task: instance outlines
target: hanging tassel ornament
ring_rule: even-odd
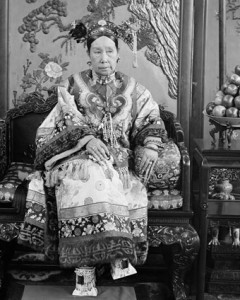
[[[132,28],[133,44],[133,67],[136,68],[138,67],[137,54],[137,31],[133,28]]]
[[[111,113],[105,113],[102,123],[103,131],[103,137],[106,142],[110,142],[111,147],[117,147],[117,141],[115,133],[113,127],[113,125]]]
[[[137,21],[133,23],[128,23],[129,28],[131,32],[132,38],[132,43],[133,59],[133,64],[132,64],[134,68],[136,68],[138,67],[137,54],[137,33],[140,27],[140,23],[141,22]]]

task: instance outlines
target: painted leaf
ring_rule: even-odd
[[[35,84],[36,82],[37,81],[33,78],[29,78],[28,83]]]
[[[48,91],[50,89],[46,86],[43,86],[42,89],[44,91]]]
[[[39,66],[39,68],[44,69],[46,65],[46,62],[44,61],[42,61]]]
[[[55,82],[55,84],[59,84],[62,80],[62,76],[60,77],[58,77]]]
[[[37,79],[40,79],[42,72],[42,70],[34,70],[33,73],[33,77]]]
[[[45,76],[42,81],[42,83],[44,83],[48,81],[49,77],[47,76]]]
[[[38,55],[42,60],[43,58],[43,60],[48,58],[49,56],[49,54],[43,53],[39,53]]]
[[[69,64],[69,62],[64,62],[66,63],[62,63],[61,66],[62,68],[66,68]]]

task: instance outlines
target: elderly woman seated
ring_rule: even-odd
[[[160,117],[158,104],[154,101],[149,91],[134,79],[116,70],[119,58],[118,37],[131,44],[131,34],[110,22],[103,20],[90,24],[77,23],[68,35],[77,41],[86,43],[91,65],[90,69],[70,76],[66,82],[58,88],[58,102],[38,129],[36,139],[37,149],[35,163],[35,172],[29,177],[30,181],[28,189],[26,214],[19,237],[19,243],[28,244],[28,234],[35,232],[35,239],[30,246],[37,250],[46,233],[47,214],[37,214],[40,206],[42,211],[47,212],[45,197],[52,197],[56,199],[58,223],[58,246],[59,262],[62,267],[75,267],[78,280],[73,294],[83,296],[97,295],[94,270],[96,265],[110,263],[113,280],[136,273],[135,265],[144,263],[148,252],[147,231],[147,216],[148,202],[146,185],[150,177],[154,178],[155,166],[162,163],[159,157],[173,147],[173,142],[168,141],[164,124]],[[45,237],[45,253],[51,251]]]

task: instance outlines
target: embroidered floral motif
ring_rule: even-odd
[[[99,191],[103,191],[105,189],[105,185],[103,181],[97,181],[95,184],[95,188]]]
[[[59,222],[60,232],[60,237],[72,237],[86,235],[93,235],[102,232],[109,231],[116,231],[130,233],[130,222],[128,217],[124,217],[118,216],[111,214],[102,213],[97,215],[81,218],[72,219],[66,220],[62,220]],[[144,237],[146,230],[147,223],[144,218],[139,220],[134,220],[132,225],[133,235],[136,237]]]
[[[93,203],[93,198],[91,197],[87,197],[86,199],[85,197],[84,203],[85,205]]]

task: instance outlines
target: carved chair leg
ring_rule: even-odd
[[[10,242],[6,242],[0,241],[0,299],[4,298],[4,295],[6,291],[7,281],[7,274],[8,264],[10,260],[12,257],[14,250],[15,247],[14,246],[16,242],[15,240],[14,240]]]
[[[2,284],[4,275],[3,260],[3,251],[4,250],[0,249],[0,294],[1,296],[2,288]]]
[[[188,224],[174,227],[172,226],[149,226],[149,237],[153,244],[157,245],[157,243],[162,244],[169,246],[177,245],[179,247],[173,247],[174,251],[173,250],[172,273],[172,281],[173,293],[176,300],[184,300],[188,299],[185,287],[185,277],[186,273],[192,265],[198,253],[200,243],[198,234],[192,226]]]
[[[180,247],[178,247],[179,251],[174,251],[173,256],[173,266],[172,277],[173,291],[176,299],[188,299],[185,287],[185,277],[187,272],[191,267],[198,253],[200,243],[198,235],[196,231],[189,225],[187,225],[181,228],[183,229],[181,237],[178,241],[180,243]]]
[[[178,252],[174,252],[173,256],[172,273],[172,280],[173,292],[175,296],[175,299],[188,299],[187,295],[188,295],[186,288],[185,281],[186,274],[189,269],[191,265],[192,261],[189,257],[187,257],[186,253],[181,248]]]

